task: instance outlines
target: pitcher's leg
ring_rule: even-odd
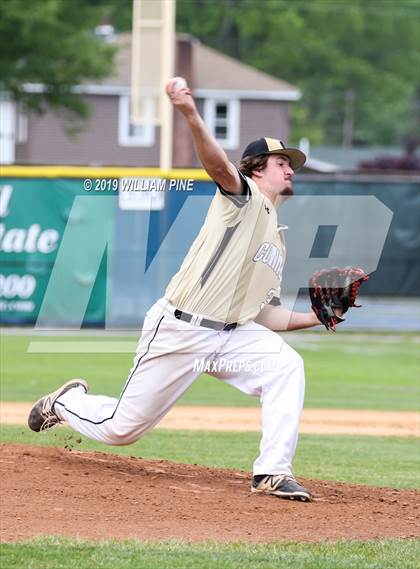
[[[115,444],[111,435],[108,431],[106,423],[106,419],[112,415],[119,399],[98,395],[88,395],[79,388],[69,391],[58,399],[53,409],[60,418],[60,419],[66,421],[74,430],[95,440],[109,444]]]
[[[296,449],[300,420],[304,399],[305,381],[303,359],[290,347],[284,342],[280,354],[281,364],[272,376],[268,373],[262,384],[261,405],[262,438],[260,444],[260,454],[254,464],[254,475],[263,474],[292,474],[292,462]]]
[[[134,364],[119,399],[103,396],[88,395],[85,389],[73,388],[58,396],[50,406],[57,419],[67,421],[72,428],[89,437],[109,444],[123,445],[132,443],[153,427],[168,411],[176,401],[198,376],[193,366],[194,357],[212,358],[215,351],[214,344],[218,337],[214,330],[201,328],[197,329],[168,315],[162,315],[160,309],[153,309],[145,321],[144,330],[139,343]],[[51,394],[44,399],[51,399]]]
[[[134,360],[134,363],[119,399],[100,395],[88,395],[84,389],[71,389],[57,399],[54,408],[56,414],[78,432],[91,438],[108,444],[123,445],[135,441],[135,426],[125,420],[128,413],[124,410],[125,404],[124,399],[126,395],[132,395],[133,389],[140,378],[140,373],[143,369],[148,357],[151,357],[152,345],[154,349],[166,334],[164,318],[146,317]],[[138,412],[133,412],[132,420],[138,419],[137,430],[142,426],[144,432],[147,428],[147,424],[138,418]],[[141,407],[141,400],[138,407]]]
[[[197,373],[193,373],[190,358],[184,356],[181,361],[178,356],[176,363],[174,356],[166,355],[159,358],[155,358],[141,362],[136,370],[131,374],[119,399],[98,395],[87,395],[84,390],[79,388],[70,390],[58,399],[55,408],[56,413],[74,429],[84,435],[107,444],[118,445],[125,445],[134,442],[155,426],[196,378]]]
[[[262,436],[260,447],[260,454],[254,464],[254,474],[291,474],[291,465],[297,443],[300,418],[303,405],[305,385],[303,359],[275,333],[259,325],[252,323],[234,331],[224,346],[223,353],[218,354],[218,361],[224,363],[224,368],[213,375],[239,389],[245,393],[259,397],[261,402]],[[229,371],[229,369],[239,369],[239,372]]]

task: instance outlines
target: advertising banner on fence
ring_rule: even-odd
[[[41,306],[50,276],[73,203],[75,196],[85,193],[80,180],[46,179],[30,179],[2,179],[0,185],[0,315],[2,323],[17,324],[35,322]],[[99,299],[94,299],[92,294],[92,302],[86,313],[86,318],[97,322],[104,321],[104,308]],[[72,253],[77,256],[77,250]]]

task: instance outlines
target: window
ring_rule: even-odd
[[[0,124],[0,164],[13,164],[15,160],[15,140],[16,114],[15,103],[7,98],[0,98],[0,115],[1,119]]]
[[[240,104],[238,100],[226,100],[206,99],[204,106],[204,120],[210,131],[214,136],[219,144],[226,149],[236,149],[239,144],[239,127],[240,119],[239,114]]]
[[[148,98],[144,100],[143,109],[143,114],[142,119],[146,122],[143,124],[132,124],[130,117],[131,110],[130,107],[130,97],[125,95],[120,97],[119,104],[119,146],[153,146],[155,141],[155,127],[153,122],[155,115],[155,104],[153,98]]]
[[[18,144],[23,144],[27,143],[28,139],[28,116],[27,112],[26,107],[23,103],[18,103],[16,106],[16,137],[15,142]]]

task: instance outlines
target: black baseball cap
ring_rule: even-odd
[[[294,171],[303,166],[306,160],[306,155],[298,149],[294,148],[287,148],[280,140],[264,137],[250,143],[245,149],[242,155],[242,159],[266,154],[281,154],[286,156],[289,158],[291,167]]]

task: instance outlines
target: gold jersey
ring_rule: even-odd
[[[265,304],[279,304],[281,278],[285,259],[284,226],[278,226],[277,212],[270,200],[263,195],[254,181],[241,175],[243,181],[245,194],[240,196],[229,194],[218,188],[209,208],[204,224],[186,256],[179,270],[170,281],[165,294],[170,303],[185,312],[196,313],[221,322],[243,324],[254,319]]]

